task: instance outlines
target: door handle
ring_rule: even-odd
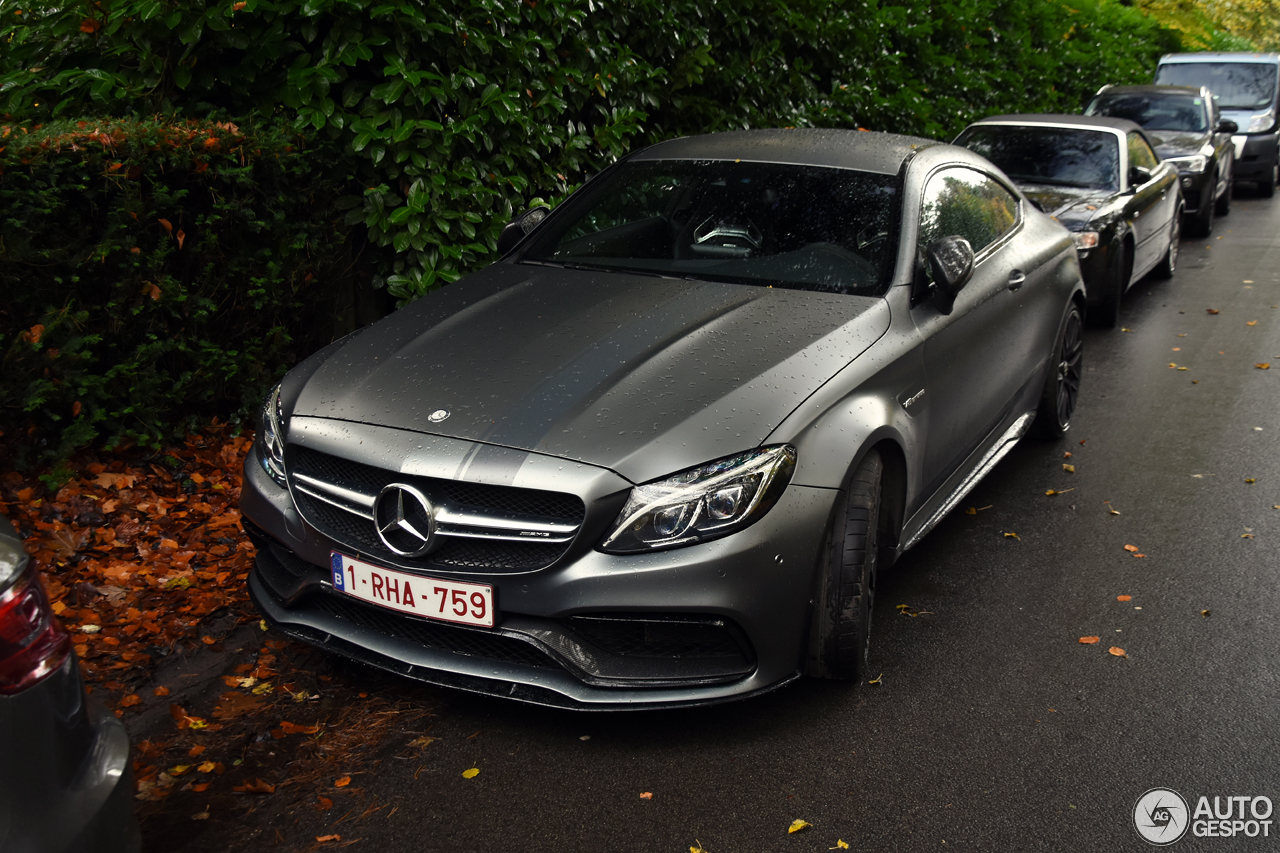
[[[1026,280],[1026,275],[1020,270],[1015,270],[1010,273],[1008,288],[1011,291],[1016,291],[1022,287]]]

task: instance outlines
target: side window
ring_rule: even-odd
[[[1159,162],[1148,143],[1137,132],[1129,132],[1128,138],[1129,167],[1138,166],[1150,169],[1155,169]]]
[[[919,247],[921,251],[932,241],[945,236],[957,235],[967,238],[976,254],[1012,230],[1018,219],[1018,199],[993,179],[975,170],[958,167],[940,171],[932,176],[925,187],[920,227]]]

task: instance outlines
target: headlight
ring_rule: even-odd
[[[1167,161],[1180,171],[1198,173],[1205,171],[1207,164],[1207,159],[1203,154],[1189,157],[1171,158]]]
[[[1260,115],[1256,115],[1251,118],[1246,132],[1251,133],[1260,132],[1268,130],[1274,122],[1273,115],[1269,112]]]
[[[1097,246],[1099,242],[1099,232],[1093,231],[1083,231],[1079,232],[1072,232],[1073,239],[1078,250],[1084,250],[1093,248]]]
[[[625,506],[600,546],[601,550],[613,553],[638,553],[697,543],[741,530],[760,518],[774,505],[791,479],[796,461],[796,449],[785,445],[754,450],[717,460],[658,481],[634,487]]]
[[[280,397],[280,384],[271,390],[261,408],[259,419],[259,461],[266,473],[280,486],[286,486],[284,462],[284,437]]]

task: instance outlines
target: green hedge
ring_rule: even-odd
[[[1159,53],[1178,48],[1177,36],[1117,0],[889,0],[885,2],[814,0],[427,0],[117,0],[72,4],[41,0],[0,21],[0,112],[35,119],[94,112],[287,117],[338,149],[362,187],[351,203],[350,223],[365,226],[373,243],[387,249],[377,281],[403,301],[491,261],[498,231],[514,212],[541,198],[555,198],[632,147],[679,135],[739,127],[800,125],[855,126],[940,137],[950,136],[975,117],[1002,111],[1076,110],[1101,84],[1149,80]]]
[[[154,442],[215,415],[245,417],[288,365],[353,324],[350,295],[359,268],[333,200],[344,184],[327,176],[331,165],[323,151],[309,149],[298,132],[277,127],[243,132],[230,123],[79,120],[32,128],[0,124],[0,335],[0,427],[11,445],[16,438],[27,456],[55,458],[94,440]]]

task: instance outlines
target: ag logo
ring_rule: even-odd
[[[1185,833],[1189,824],[1189,814],[1186,802],[1178,793],[1170,789],[1154,788],[1142,795],[1135,804],[1133,815],[1134,826],[1138,833],[1145,841],[1158,846],[1170,845],[1179,840]]]

